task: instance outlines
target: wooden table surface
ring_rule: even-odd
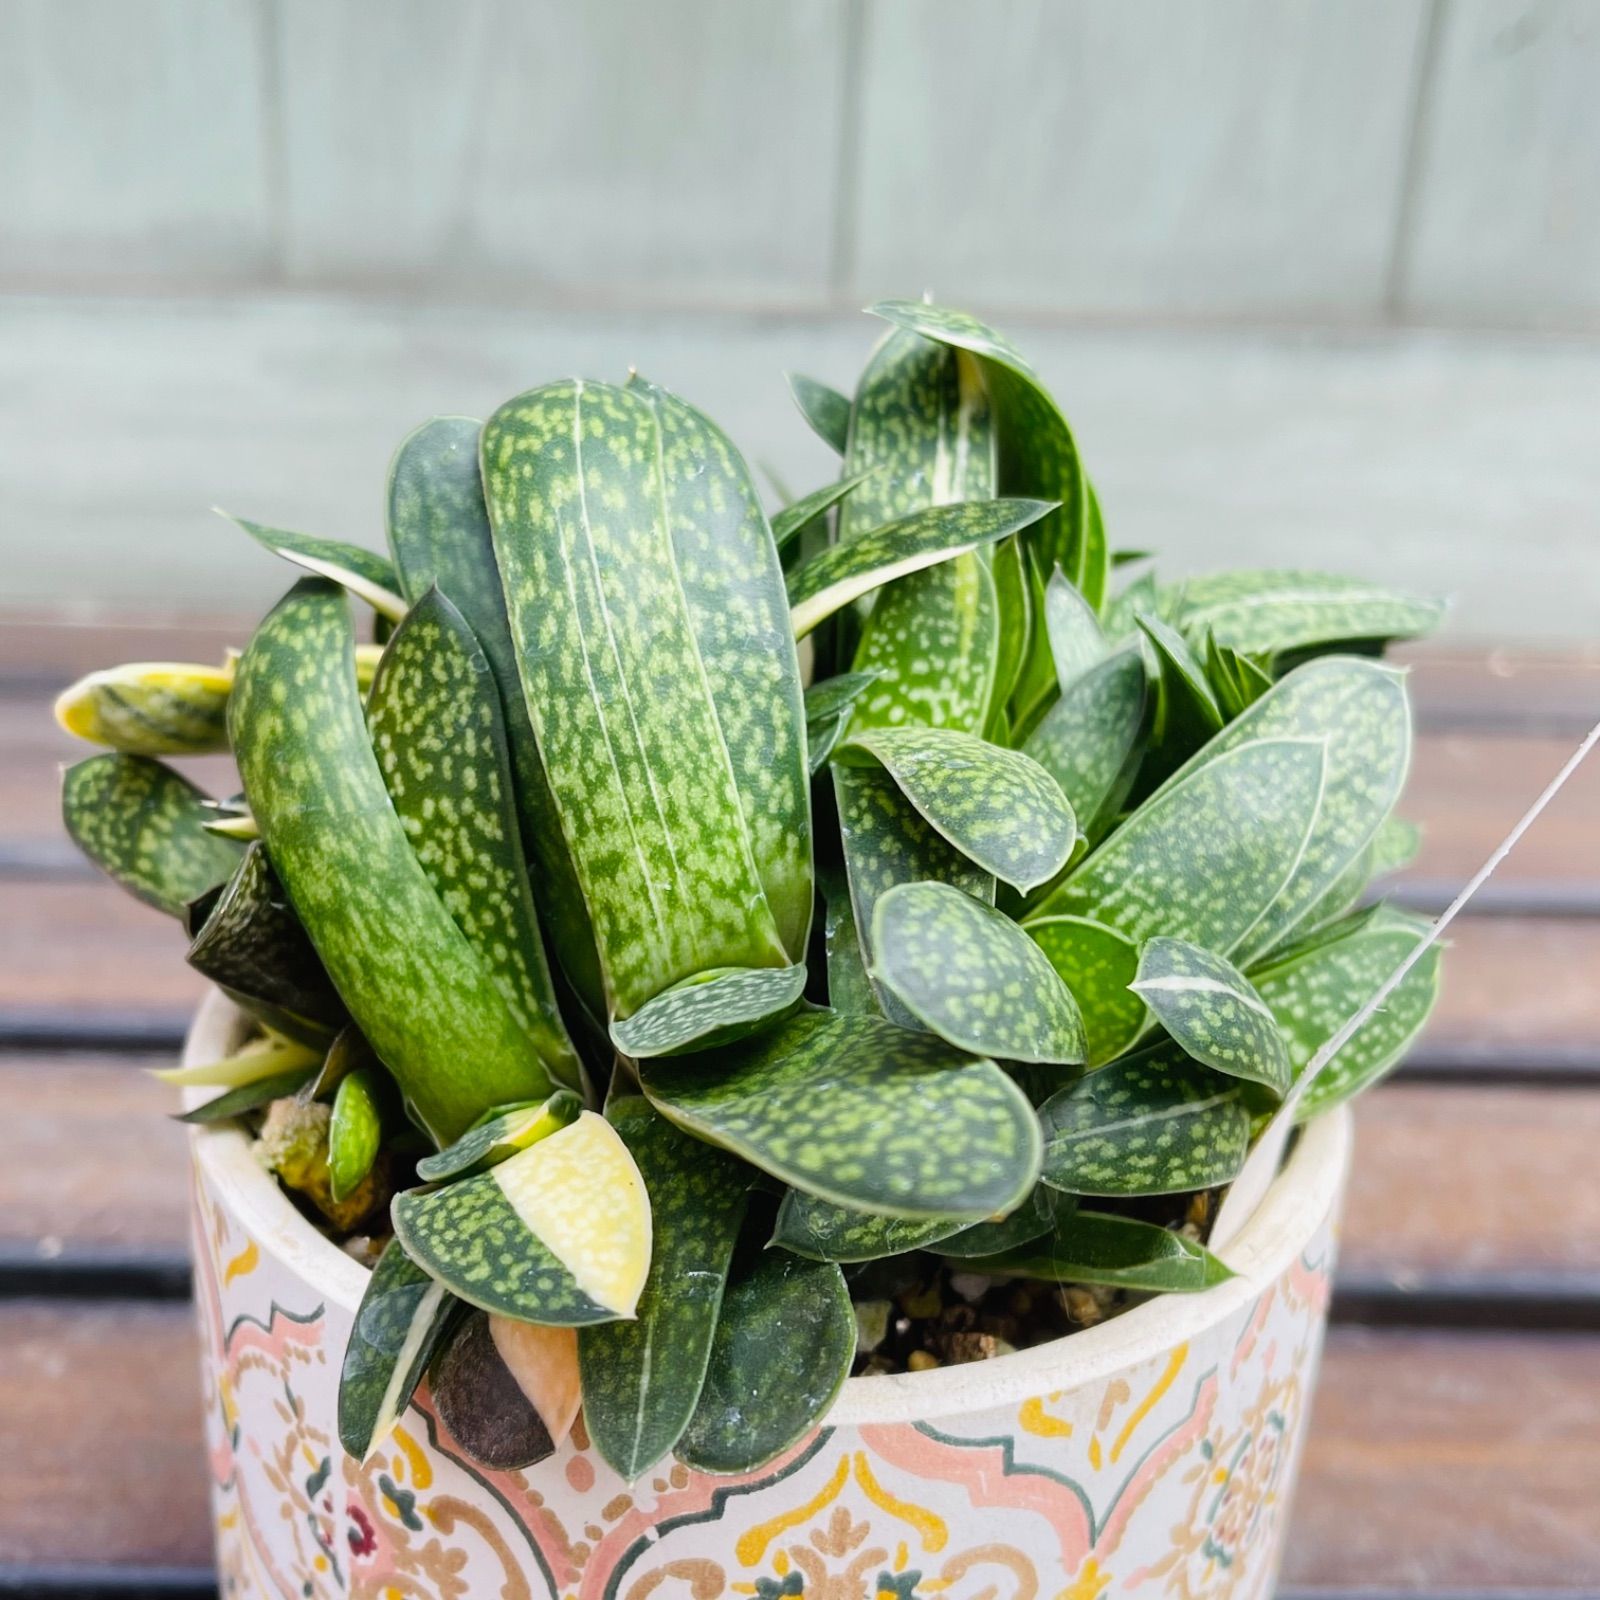
[[[1359,1103],[1359,1142],[1324,1370],[1290,1531],[1283,1596],[1600,1597],[1600,760],[1572,784],[1456,928],[1437,1017],[1397,1077]],[[0,624],[0,1178],[0,1594],[190,1596],[212,1592],[195,1339],[186,1297],[184,1156],[170,1091],[138,1069],[171,1058],[202,983],[184,966],[178,929],[94,876],[65,843],[57,818],[57,765],[76,751],[47,716],[51,693],[78,671],[127,658],[213,659],[240,631],[190,627],[169,632]],[[1439,910],[1600,713],[1600,660],[1432,652],[1411,655],[1420,736],[1404,813],[1427,825],[1425,850],[1396,888],[1407,904]]]

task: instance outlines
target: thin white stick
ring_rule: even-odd
[[[1598,722],[1546,787],[1422,938],[1361,1008],[1318,1049],[1261,1135],[1245,1164],[1227,1192],[1211,1232],[1211,1247],[1218,1250],[1232,1240],[1254,1213],[1277,1171],[1298,1105],[1316,1078],[1358,1031],[1379,1010],[1405,977],[1477,893],[1600,742],[1600,726]]]

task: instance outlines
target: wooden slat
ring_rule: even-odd
[[[1593,90],[1600,70],[1600,44],[1586,0],[1545,0],[1537,6],[1518,0],[1453,0],[1444,6],[1419,128],[1415,201],[1402,247],[1401,303],[1408,313],[1432,321],[1480,321],[1545,326],[1600,325],[1600,216],[1588,201],[1600,182],[1600,105]]]
[[[1492,1311],[1491,1296],[1529,1285],[1587,1307],[1586,1322],[1600,1321],[1600,1174],[1591,1157],[1600,1144],[1600,1090],[1555,1092],[1391,1084],[1359,1101],[1357,1157],[1341,1245],[1340,1280],[1358,1289],[1365,1310],[1380,1293],[1395,1303],[1378,1308],[1389,1319],[1427,1315],[1427,1296],[1475,1294],[1481,1317]],[[160,1059],[80,1056],[0,1057],[0,1103],[8,1107],[8,1159],[0,1167],[0,1272],[41,1287],[105,1293],[105,1285],[145,1280],[165,1293],[181,1288],[186,1244],[186,1175],[181,1128],[169,1119],[177,1094],[139,1069]],[[1440,1171],[1460,1177],[1441,1184]]]
[[[1488,1588],[1566,1591],[1600,1584],[1600,1524],[1592,1514],[1600,1488],[1600,1341],[1547,1337],[1431,1335],[1335,1330],[1330,1338],[1289,1539],[1287,1583],[1323,1587],[1368,1585],[1420,1591]],[[194,1333],[187,1307],[0,1304],[0,1407],[16,1445],[0,1453],[0,1550],[9,1564],[61,1562],[89,1550],[101,1561],[132,1568],[207,1561],[210,1535],[199,1427]]]
[[[1507,732],[1539,728],[1567,736],[1583,732],[1600,716],[1600,647],[1591,643],[1563,652],[1500,648],[1463,651],[1428,643],[1396,647],[1392,658],[1409,669],[1409,687],[1419,724],[1430,731],[1448,732],[1493,730]]]
[[[868,299],[932,280],[942,296],[1094,314],[1371,313],[1382,303],[1424,7],[1411,0],[1325,9],[1260,0],[1197,9],[1061,6],[1046,0],[1006,0],[981,6],[896,0],[867,7],[856,287]],[[957,107],[981,107],[986,135],[978,140]]]

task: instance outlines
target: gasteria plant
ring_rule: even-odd
[[[240,522],[263,545],[309,570],[223,667],[143,664],[91,675],[59,702],[64,725],[113,749],[67,771],[64,815],[82,849],[131,891],[186,923],[189,961],[255,1020],[255,1036],[229,1059],[167,1076],[223,1090],[188,1120],[245,1119],[284,1185],[334,1234],[385,1237],[344,1363],[339,1428],[358,1456],[382,1439],[424,1376],[459,1443],[491,1466],[529,1464],[559,1443],[582,1403],[595,1447],[630,1480],[672,1452],[692,1467],[733,1474],[769,1461],[817,1422],[855,1362],[881,1371],[886,1298],[910,1286],[1022,1279],[1128,1295],[1199,1290],[1229,1275],[1203,1241],[1213,1202],[1310,1059],[1422,939],[1427,925],[1364,897],[1414,844],[1394,815],[1412,739],[1403,674],[1377,660],[1385,641],[1426,632],[1438,608],[1362,582],[1297,571],[1110,582],[1143,555],[1109,550],[1099,502],[1058,405],[1011,343],[967,315],[913,302],[874,307],[890,326],[850,399],[808,378],[790,380],[804,418],[843,457],[840,479],[768,518],[742,457],[714,422],[655,383],[556,382],[512,398],[486,421],[437,417],[402,442],[388,481],[389,555]],[[1423,1023],[1438,982],[1433,949],[1304,1097],[1301,1115],[1323,1113],[1385,1072]],[[213,802],[160,758],[232,749],[243,793]],[[356,645],[346,590],[377,609],[376,644]],[[949,1345],[947,1359],[1004,1353],[992,1336]],[[1011,1323],[1018,1341],[1060,1330]]]

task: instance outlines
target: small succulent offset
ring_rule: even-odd
[[[1233,572],[1164,584],[1109,547],[1099,502],[1058,405],[1010,342],[967,315],[916,302],[874,307],[889,326],[850,399],[808,378],[791,380],[803,416],[843,459],[839,478],[769,518],[741,454],[709,418],[654,383],[556,382],[512,398],[486,421],[436,417],[402,442],[388,481],[388,555],[242,522],[256,540],[309,571],[220,668],[158,662],[93,674],[61,698],[64,725],[111,748],[65,774],[65,819],[84,851],[134,893],[184,922],[191,961],[254,1021],[237,1054],[167,1076],[220,1091],[188,1120],[243,1119],[287,1190],[336,1237],[371,1236],[376,1263],[344,1363],[339,1430],[356,1455],[380,1442],[423,1379],[460,1445],[491,1466],[524,1466],[554,1449],[582,1407],[594,1446],[628,1480],[672,1454],[706,1472],[743,1473],[783,1452],[816,1423],[851,1370],[882,1371],[885,1334],[969,1296],[938,1357],[922,1348],[904,1366],[993,1355],[1066,1323],[984,1324],[970,1295],[996,1283],[1024,1305],[1199,1290],[1229,1275],[1204,1242],[1216,1201],[1311,1058],[1425,936],[1427,924],[1367,899],[1368,882],[1407,859],[1415,831],[1393,817],[1412,743],[1404,674],[1379,661],[1384,642],[1427,632],[1439,608],[1365,583],[1307,572]],[[1423,1024],[1438,982],[1432,949],[1299,1104],[1315,1116],[1381,1076]],[[163,759],[231,749],[242,792],[213,801]],[[377,610],[373,644],[356,644],[349,594]]]

